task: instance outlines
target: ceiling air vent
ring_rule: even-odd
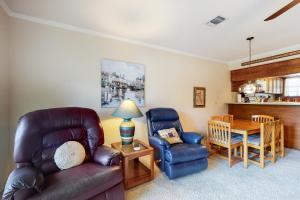
[[[216,17],[210,21],[208,22],[207,23],[208,26],[213,27],[214,27],[222,22],[226,20],[226,18],[221,16],[218,16]]]

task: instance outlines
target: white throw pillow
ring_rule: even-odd
[[[59,169],[64,170],[64,169],[68,169],[79,165],[82,164],[86,156],[84,147],[78,142],[74,141],[68,141],[57,148],[55,153],[54,156],[54,160]]]
[[[169,128],[171,129],[167,129],[159,130],[158,133],[160,137],[168,141],[170,144],[183,143],[183,142],[180,138],[175,128]]]

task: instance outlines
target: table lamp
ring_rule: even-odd
[[[137,106],[134,101],[130,100],[126,99],[128,100],[124,100],[117,109],[113,112],[112,116],[117,117],[123,118],[124,119],[122,123],[120,125],[120,134],[122,142],[122,145],[127,145],[132,144],[134,135],[135,127],[135,125],[133,121],[130,120],[133,118],[138,118],[143,116],[142,112],[141,112]]]

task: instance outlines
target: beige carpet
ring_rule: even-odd
[[[170,180],[162,173],[156,170],[155,177],[153,181],[134,188],[126,192],[126,200],[300,200],[300,151],[294,150],[287,150],[287,154],[285,158],[279,159],[275,164],[267,163],[266,168],[262,169],[255,165],[251,164],[248,169],[244,169],[242,163],[238,163],[231,168],[229,168],[226,161],[213,156],[209,158],[209,168],[202,172],[190,175],[174,180]]]

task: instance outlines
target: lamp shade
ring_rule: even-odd
[[[139,108],[137,106],[134,101],[130,100],[126,99],[128,100],[124,100],[117,109],[113,112],[112,116],[117,117],[123,118],[124,119],[128,119],[142,117],[143,115]]]

